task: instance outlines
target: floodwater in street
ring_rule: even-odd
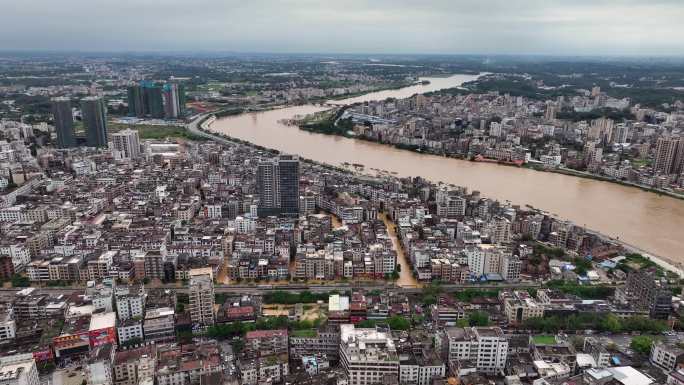
[[[396,234],[396,226],[385,213],[379,214],[380,219],[384,222],[387,229],[388,234],[391,238],[394,250],[397,252],[397,265],[400,266],[399,278],[396,282],[397,285],[401,287],[422,287],[413,274],[413,270],[410,265],[408,258]]]

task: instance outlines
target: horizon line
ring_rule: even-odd
[[[605,53],[601,54],[595,53],[560,54],[556,53],[448,53],[424,52],[403,53],[395,52],[391,53],[351,52],[317,52],[311,51],[307,52],[251,51],[213,50],[203,49],[170,49],[148,50],[144,49],[124,50],[101,50],[79,49],[36,49],[32,48],[20,49],[0,49],[0,54],[43,54],[116,55],[147,55],[151,54],[162,55],[198,55],[202,54],[225,55],[270,55],[299,56],[411,56],[418,57],[422,56],[447,57],[522,57],[557,58],[641,58],[646,59],[650,58],[667,59],[684,59],[684,54],[648,54],[626,53]]]

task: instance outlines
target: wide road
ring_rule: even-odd
[[[361,289],[369,291],[378,289],[409,294],[421,293],[423,288],[413,287],[399,287],[391,283],[385,283],[370,284],[365,282],[361,284],[333,283],[326,285],[303,285],[294,283],[289,285],[215,285],[215,293],[225,293],[259,295],[275,291],[284,291],[294,293],[306,291],[317,293],[333,291],[345,291],[355,289]],[[457,292],[466,289],[517,289],[538,288],[542,285],[537,282],[519,282],[517,283],[483,284],[446,284],[440,285],[444,292]],[[86,288],[62,287],[37,288],[40,292],[61,295],[70,295],[74,293],[83,293]],[[148,288],[173,290],[179,293],[187,293],[189,288],[175,284],[164,284],[160,285],[148,286]],[[24,288],[0,288],[0,297],[7,299]]]

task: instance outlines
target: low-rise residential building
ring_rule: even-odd
[[[650,354],[650,361],[655,365],[667,371],[674,371],[680,364],[684,363],[684,349],[672,344],[661,342],[654,342]]]
[[[542,317],[544,316],[544,306],[536,300],[525,291],[509,291],[500,293],[500,298],[503,303],[504,311],[506,317],[509,323],[513,325],[519,325],[528,319]]]
[[[505,365],[508,352],[508,341],[500,328],[496,327],[469,327],[467,328],[447,328],[445,334],[441,335],[448,347],[448,357],[450,362],[465,361],[469,361],[473,363],[478,371],[492,374],[496,374],[503,371]]]

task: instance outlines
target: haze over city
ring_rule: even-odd
[[[389,0],[367,1],[266,0],[246,1],[200,0],[190,2],[178,0],[147,0],[105,1],[75,0],[53,1],[15,1],[0,12],[0,50],[145,51],[202,51],[336,53],[541,54],[568,55],[680,55],[684,50],[684,7],[679,0],[634,1],[579,0],[575,1],[555,0]]]
[[[28,0],[3,3],[0,23],[0,384],[12,385],[684,385],[684,1],[582,0],[193,0]]]

